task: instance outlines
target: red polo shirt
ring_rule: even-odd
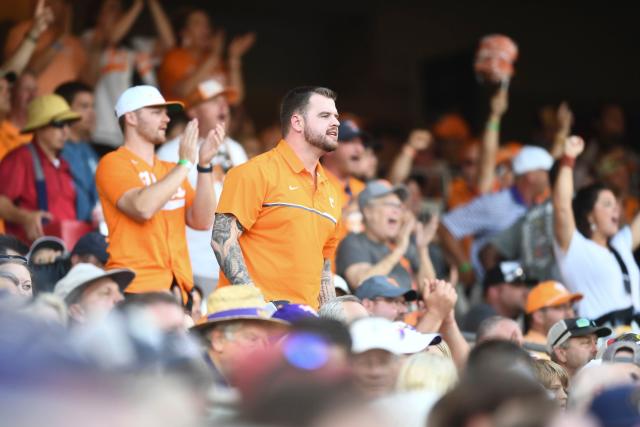
[[[10,152],[0,163],[0,195],[6,196],[18,207],[29,210],[38,210],[38,204],[35,180],[35,174],[31,152],[26,144]],[[48,204],[48,210],[52,215],[54,220],[76,220],[76,210],[75,201],[76,195],[72,177],[68,164],[60,157],[58,167],[44,155],[38,144],[34,144],[40,159],[46,181]],[[17,236],[22,239],[27,240],[22,227],[18,224],[6,222],[6,232]]]

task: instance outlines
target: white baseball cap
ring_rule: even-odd
[[[522,148],[513,160],[512,163],[513,171],[515,175],[520,175],[537,170],[543,170],[547,171],[550,170],[553,164],[553,157],[548,152],[548,151],[540,147],[527,145]]]
[[[401,338],[400,352],[403,354],[412,354],[420,352],[427,348],[428,346],[440,343],[442,339],[440,335],[436,333],[429,334],[421,333],[405,322],[397,321],[392,323],[399,331]]]
[[[402,354],[402,341],[400,331],[392,322],[386,319],[377,317],[368,317],[355,320],[350,327],[350,332],[352,339],[352,352],[357,354],[376,349],[384,350],[397,355]]]
[[[184,106],[182,102],[176,101],[166,101],[157,88],[149,85],[132,86],[124,91],[117,100],[115,108],[117,119],[129,112],[135,111],[147,107],[158,107],[163,106],[175,110],[182,110]]]
[[[72,268],[65,276],[56,283],[54,290],[54,294],[65,300],[68,305],[75,302],[82,292],[85,289],[91,284],[99,279],[108,278],[114,281],[118,284],[120,290],[122,293],[135,277],[134,271],[127,269],[115,269],[106,271],[92,264],[86,263],[79,263]]]

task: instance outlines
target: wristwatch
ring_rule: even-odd
[[[211,173],[213,170],[213,166],[211,163],[206,167],[201,167],[198,163],[197,168],[197,172],[200,173]]]

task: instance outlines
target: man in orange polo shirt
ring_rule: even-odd
[[[109,260],[106,268],[131,268],[137,275],[125,291],[135,293],[172,289],[177,286],[185,299],[193,285],[193,281],[185,235],[185,225],[204,231],[210,227],[215,207],[211,161],[224,137],[224,128],[220,126],[210,132],[198,150],[198,122],[194,119],[188,124],[179,147],[179,160],[177,164],[158,160],[154,153],[155,146],[165,142],[165,134],[169,119],[166,113],[167,108],[182,108],[180,103],[166,102],[157,89],[151,86],[135,86],[126,90],[117,101],[115,110],[124,134],[124,145],[117,150],[103,157],[96,170],[96,182],[109,232]],[[197,159],[199,173],[195,192],[186,178]]]
[[[336,94],[329,89],[317,87],[300,87],[290,91],[283,99],[280,115],[283,138],[275,148],[241,165],[231,169],[227,175],[216,213],[212,237],[212,246],[221,269],[219,286],[253,283],[262,290],[267,300],[285,300],[317,307],[335,295],[331,277],[331,260],[337,243],[336,233],[341,211],[340,196],[337,190],[330,182],[319,160],[322,155],[337,148],[339,120],[335,102]]]

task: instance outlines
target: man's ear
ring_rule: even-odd
[[[290,121],[290,126],[291,130],[293,130],[299,133],[303,133],[304,131],[304,119],[303,115],[299,113],[296,113],[291,116]]]
[[[68,309],[69,315],[74,320],[79,323],[83,323],[86,321],[86,317],[84,309],[78,304],[74,303],[74,304],[69,305]]]
[[[567,359],[566,350],[560,347],[556,347],[553,351],[557,360],[563,364],[567,363]]]
[[[361,303],[369,313],[372,313],[373,307],[374,302],[372,300],[365,298],[366,299],[362,299]]]
[[[210,348],[215,352],[221,352],[223,349],[223,342],[226,338],[222,330],[218,329],[213,329],[209,334]]]

